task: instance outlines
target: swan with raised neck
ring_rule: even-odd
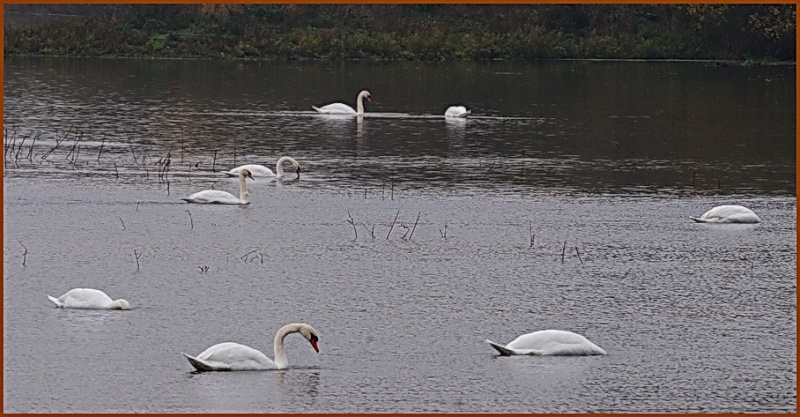
[[[365,114],[364,113],[363,99],[365,98],[371,102],[371,96],[370,92],[366,90],[362,90],[357,96],[356,101],[356,108],[355,110],[347,104],[341,103],[333,103],[320,107],[312,106],[313,109],[320,113],[329,114],[361,115]]]
[[[300,176],[301,170],[299,162],[289,156],[283,156],[277,161],[274,173],[270,168],[263,165],[251,164],[243,165],[232,169],[224,173],[230,176],[236,176],[243,170],[249,170],[253,176],[260,177],[273,177],[282,178],[284,175],[283,164],[287,162],[290,163],[298,179]]]
[[[227,192],[219,190],[206,190],[195,193],[187,197],[180,198],[190,203],[211,204],[238,204],[245,205],[250,203],[249,198],[249,192],[248,192],[245,178],[254,179],[250,171],[246,169],[241,169],[238,174],[239,192],[239,198]]]
[[[288,365],[288,358],[284,349],[284,340],[289,334],[299,333],[311,344],[315,351],[320,352],[317,343],[319,339],[317,331],[311,326],[305,323],[291,323],[280,328],[275,336],[273,345],[274,355],[274,361],[261,352],[248,346],[232,342],[227,342],[213,345],[195,357],[182,353],[197,371],[234,371],[257,370],[286,369]]]

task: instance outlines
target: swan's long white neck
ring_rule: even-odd
[[[284,350],[284,340],[286,336],[292,333],[300,332],[301,324],[295,323],[284,325],[279,329],[275,336],[274,343],[274,361],[278,369],[284,369],[288,367],[288,358]]]
[[[283,163],[288,161],[289,162],[294,166],[292,167],[297,167],[299,166],[298,162],[291,157],[287,156],[284,156],[279,159],[276,164],[276,169],[275,173],[277,178],[283,177],[284,173],[282,166]]]
[[[247,202],[249,199],[249,194],[247,190],[246,180],[244,172],[244,170],[242,170],[239,174],[239,197],[242,202]]]
[[[357,96],[357,100],[356,105],[357,103],[357,115],[363,115],[364,113],[363,98],[367,95],[362,92]]]

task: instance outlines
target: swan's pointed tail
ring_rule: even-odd
[[[327,113],[327,112],[315,106],[312,106],[313,109],[320,113]]]
[[[710,222],[702,218],[692,217],[688,217],[696,222],[701,223],[707,223]]]
[[[182,353],[188,360],[193,367],[198,371],[204,372],[205,371],[214,371],[214,369],[206,364],[200,360],[189,355],[184,353]]]
[[[49,295],[47,295],[48,299],[54,303],[57,307],[63,307],[63,303],[56,298]]]
[[[508,356],[515,355],[515,353],[513,350],[509,349],[504,346],[497,343],[491,341],[487,339],[486,342],[488,343],[503,356]]]

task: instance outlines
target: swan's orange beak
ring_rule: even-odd
[[[366,96],[366,98],[370,103],[371,101],[371,100],[370,96]]]
[[[317,353],[319,352],[319,349],[317,345],[318,338],[312,336],[312,337],[309,341],[310,343]]]

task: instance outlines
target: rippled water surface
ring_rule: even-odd
[[[279,63],[5,58],[4,251],[4,406],[6,412],[537,412],[796,412],[796,213],[794,68],[717,66],[701,64],[572,62],[419,64],[399,63]],[[195,373],[180,352],[196,354],[215,343],[236,340],[272,355],[272,336],[284,323],[310,322],[321,333],[318,354],[297,334],[286,338],[290,369],[266,372]],[[484,339],[507,343],[520,334],[550,327],[580,332],[609,353],[588,357],[497,357]],[[302,176],[249,181],[250,206],[188,205],[179,198],[209,187],[235,192],[237,182],[219,173],[241,163],[271,164],[285,154],[302,164]],[[45,298],[81,286],[98,288],[132,303],[131,311],[58,310]],[[701,225],[688,220],[719,204],[746,204],[765,221],[756,225]],[[311,106],[353,100],[363,87],[373,94],[364,117],[322,117]],[[463,104],[474,112],[468,120],[449,121],[440,116],[450,104]]]

